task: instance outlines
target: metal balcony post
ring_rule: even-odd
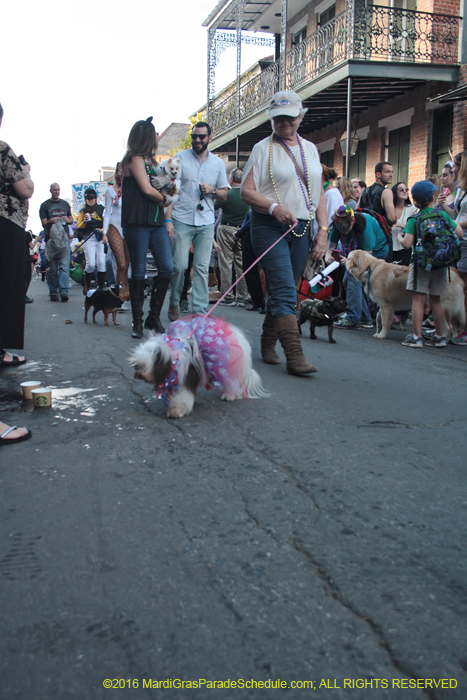
[[[244,12],[246,0],[237,0],[236,13],[236,32],[237,54],[237,117],[239,121],[241,118],[241,107],[240,103],[241,95],[241,52],[242,36],[241,31],[242,29]]]
[[[207,69],[207,121],[209,124],[211,109],[213,105],[212,103],[215,95],[215,82],[216,52],[216,28],[214,27],[208,28],[207,55],[207,60],[208,64]]]
[[[280,90],[286,90],[286,51],[287,29],[287,16],[288,4],[287,0],[281,0],[281,31],[280,54],[280,64],[279,87]]]
[[[352,76],[348,76],[347,97],[347,147],[345,159],[345,169],[344,171],[345,177],[349,177],[349,166],[350,152],[351,130],[352,100]]]

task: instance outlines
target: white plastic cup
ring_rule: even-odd
[[[32,390],[41,387],[41,382],[36,380],[31,381],[27,381],[20,384],[23,392],[23,396],[24,400],[32,400],[33,398],[32,394]]]
[[[52,389],[44,387],[31,390],[32,396],[34,403],[34,408],[44,408],[52,406]]]

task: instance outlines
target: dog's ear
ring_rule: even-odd
[[[154,360],[153,371],[153,375],[152,379],[155,386],[159,385],[170,374],[172,367],[172,360],[167,358],[164,353],[158,352]]]

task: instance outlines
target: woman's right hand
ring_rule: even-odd
[[[83,218],[85,222],[87,222],[91,221],[91,215],[89,213],[85,213]]]
[[[284,225],[291,226],[297,222],[297,218],[292,212],[282,205],[278,205],[274,210],[273,215],[279,222]]]
[[[438,195],[438,204],[442,205],[445,204],[447,196],[447,195],[442,189]]]

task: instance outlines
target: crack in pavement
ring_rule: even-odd
[[[261,448],[257,445],[250,444],[248,438],[253,436],[247,429],[244,436],[244,441],[246,445],[254,454],[258,454],[265,460],[279,469],[292,483],[312,504],[318,514],[318,521],[321,513],[319,505],[315,498],[301,482],[297,478],[290,467],[279,461],[269,454],[265,453],[267,448]]]
[[[391,428],[400,428],[417,429],[421,428],[430,429],[447,426],[458,423],[464,424],[466,420],[460,419],[451,419],[451,420],[439,423],[432,424],[414,423],[407,423],[395,421],[380,421],[378,420],[365,422],[356,424],[356,428],[372,428],[376,427]]]
[[[345,599],[338,586],[320,563],[314,559],[306,547],[301,544],[298,540],[298,534],[295,530],[290,542],[293,548],[302,555],[305,560],[317,575],[321,581],[326,594],[331,597],[347,610],[367,625],[378,642],[379,646],[385,651],[391,663],[398,673],[411,679],[416,680],[422,678],[408,668],[409,667],[402,661],[397,659],[390,644],[387,639],[381,626],[370,617],[364,615],[352,603]],[[431,700],[441,700],[431,688],[421,688],[423,694]]]
[[[215,582],[218,578],[214,572],[206,559],[201,552],[197,549],[199,551],[199,555],[206,570],[208,571],[209,575],[207,579],[207,583],[210,587],[219,597],[224,605],[234,616],[237,621],[243,622],[243,618],[234,605],[233,601],[228,599],[225,593],[220,588],[215,585]],[[185,524],[182,520],[178,520],[183,532],[190,543],[196,547],[195,543],[188,531]]]
[[[280,540],[275,533],[274,528],[261,525],[259,521],[253,514],[250,509],[249,504],[243,493],[239,489],[235,489],[242,500],[244,505],[244,509],[247,516],[255,525],[258,529],[262,530],[265,534],[273,538],[276,542],[280,544]]]

